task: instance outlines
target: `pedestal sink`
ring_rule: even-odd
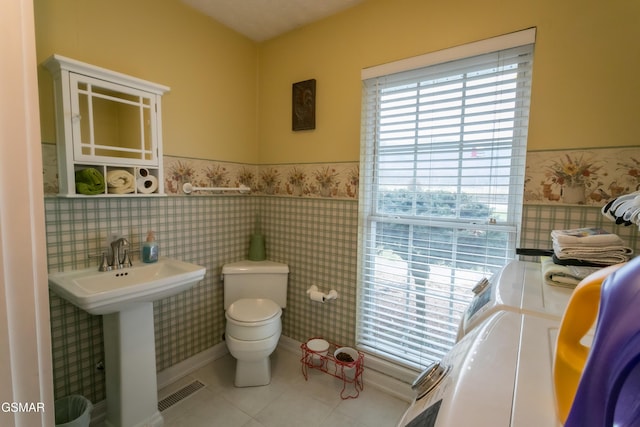
[[[153,301],[171,296],[188,289],[204,278],[206,269],[201,266],[169,258],[161,258],[157,263],[151,264],[136,263],[133,267],[101,273],[96,268],[49,274],[49,285],[53,292],[89,313],[103,316],[107,406],[106,427],[140,427],[144,426],[161,427],[164,421],[158,410],[153,309]]]

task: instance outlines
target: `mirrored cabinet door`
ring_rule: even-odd
[[[71,93],[71,110],[74,146],[74,160],[85,162],[96,158],[114,164],[121,162],[128,165],[132,159],[139,165],[154,165],[158,162],[156,128],[155,97],[147,92],[126,88],[104,81],[77,74],[70,74]]]

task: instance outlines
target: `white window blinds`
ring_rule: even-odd
[[[454,344],[460,317],[471,297],[470,290],[479,279],[493,272],[514,257],[521,217],[533,50],[533,43],[524,44],[419,68],[365,79],[363,89],[359,264],[358,347],[412,368],[420,369],[441,358]]]

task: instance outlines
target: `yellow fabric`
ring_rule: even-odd
[[[132,174],[125,170],[112,170],[107,173],[107,182],[109,193],[120,194],[131,193],[135,191],[135,178]]]
[[[563,317],[557,339],[553,370],[556,405],[559,419],[564,424],[570,411],[589,352],[589,348],[581,343],[582,338],[589,332],[597,317],[599,307],[602,284],[608,276],[624,264],[618,264],[601,269],[586,277],[578,284],[573,293]]]

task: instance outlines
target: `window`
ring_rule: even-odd
[[[359,238],[358,317],[357,344],[361,349],[411,368],[422,369],[445,355],[455,342],[459,320],[472,295],[470,290],[481,278],[492,274],[514,257],[520,230],[534,37],[535,29],[504,36],[363,71],[363,96]]]

